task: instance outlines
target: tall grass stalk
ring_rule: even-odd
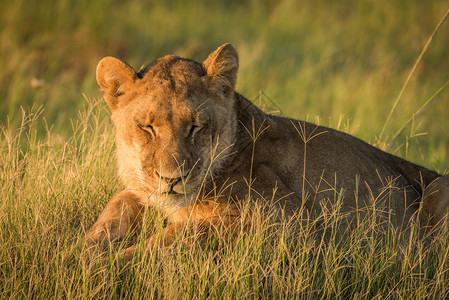
[[[409,83],[417,67],[421,61],[423,56],[426,52],[429,46],[441,27],[445,22],[449,14],[449,8],[437,25],[425,44],[414,64],[405,81],[399,93],[394,102],[392,107],[382,128],[379,138],[382,139],[384,133],[389,124],[390,119],[393,114]],[[444,87],[447,85],[446,83]]]
[[[448,80],[444,85],[435,92],[430,98],[426,100],[423,104],[413,115],[397,132],[392,138],[390,142],[386,145],[385,151],[390,151],[393,145],[399,137],[404,131],[415,119],[417,117],[423,113],[426,109],[428,109],[431,104],[436,100],[438,95],[440,95],[449,84]]]

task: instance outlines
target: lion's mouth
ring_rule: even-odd
[[[189,194],[190,188],[184,184],[176,184],[172,185],[166,185],[163,187],[161,187],[160,192],[161,195],[185,195]]]
[[[195,189],[196,183],[198,179],[197,178],[192,170],[188,170],[190,171],[184,173],[182,177],[173,178],[169,178],[162,176],[158,176],[158,189],[160,195],[188,195],[192,193]]]
[[[164,191],[160,194],[165,195],[184,195],[188,193],[183,192],[177,192],[172,189],[171,190],[165,191]]]

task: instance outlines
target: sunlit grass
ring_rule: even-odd
[[[142,298],[159,297],[183,299],[212,298],[275,298],[284,299],[299,296],[306,299],[327,298],[405,298],[422,299],[449,295],[449,256],[446,232],[439,234],[430,245],[419,237],[418,227],[413,225],[409,235],[399,232],[392,226],[381,225],[375,209],[367,210],[350,231],[340,233],[348,218],[340,212],[341,197],[336,194],[335,204],[319,210],[311,222],[303,222],[299,216],[289,220],[272,219],[271,205],[242,206],[242,220],[251,220],[236,229],[236,239],[223,239],[222,228],[218,227],[206,237],[180,235],[174,245],[169,247],[154,247],[143,253],[143,241],[152,234],[159,234],[163,227],[163,218],[158,211],[150,211],[145,215],[146,225],[138,235],[125,240],[119,248],[136,242],[141,247],[128,270],[123,270],[117,265],[116,256],[119,250],[110,252],[104,257],[89,257],[84,244],[84,235],[111,196],[122,187],[117,181],[114,168],[113,135],[110,122],[104,115],[107,109],[101,100],[89,101],[73,126],[73,135],[65,140],[49,132],[46,138],[36,140],[34,127],[40,122],[39,111],[24,115],[23,126],[13,130],[4,128],[0,137],[0,173],[2,201],[0,205],[0,277],[2,298],[60,298],[123,297]],[[251,211],[251,219],[243,217]],[[244,227],[250,232],[240,232]]]

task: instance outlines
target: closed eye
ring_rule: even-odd
[[[196,125],[192,125],[189,132],[189,136],[192,137],[193,137],[195,133],[199,130],[200,130],[200,127]]]
[[[188,137],[194,138],[197,133],[207,128],[208,126],[208,124],[206,123],[202,123],[204,124],[192,125],[190,128],[189,132]]]
[[[148,124],[138,124],[139,127],[143,130],[149,133],[154,137],[156,136],[155,130],[154,129],[152,125]]]

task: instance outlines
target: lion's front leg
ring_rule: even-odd
[[[185,225],[184,223],[178,223],[176,224],[170,224],[162,230],[159,236],[155,234],[151,236],[151,237],[144,241],[144,251],[150,251],[155,245],[162,246],[168,246],[172,244],[176,239],[177,235],[181,233]],[[137,249],[137,246],[131,246],[122,251],[119,256],[120,263],[126,264],[133,258]]]
[[[144,251],[151,251],[152,247],[169,246],[179,237],[183,238],[183,242],[189,243],[192,237],[199,237],[210,231],[210,229],[214,229],[223,228],[218,234],[224,234],[226,239],[230,238],[237,225],[242,225],[239,221],[241,216],[237,207],[230,203],[214,200],[210,201],[202,201],[198,203],[194,203],[186,207],[179,209],[175,214],[171,216],[171,222],[158,234],[154,234],[144,242]],[[136,250],[136,245],[126,249],[119,254],[121,260],[125,263],[132,259]]]
[[[141,222],[142,207],[139,203],[139,199],[138,196],[131,192],[125,190],[114,195],[110,200],[100,215],[98,219],[86,234],[86,242],[89,248],[96,246],[98,246],[104,249],[108,247],[112,243],[124,237],[128,231],[133,229]]]

